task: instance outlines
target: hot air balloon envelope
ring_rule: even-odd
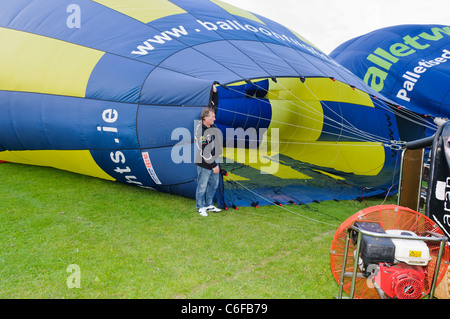
[[[224,151],[220,164],[229,174],[223,177],[216,197],[221,206],[300,202],[330,199],[347,199],[385,193],[390,190],[398,167],[398,153],[383,143],[401,139],[397,116],[392,112],[393,104],[298,34],[275,22],[217,0],[97,0],[59,1],[45,0],[0,0],[0,160],[28,164],[49,166],[135,186],[154,189],[193,198],[195,194],[196,177],[194,129],[202,109],[210,104],[212,87],[216,85],[219,95],[216,123],[223,135]]]
[[[373,89],[401,105],[417,113],[448,118],[450,113],[450,26],[440,25],[400,25],[377,30],[345,42],[333,51],[330,56],[362,79]]]

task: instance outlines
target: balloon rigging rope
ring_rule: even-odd
[[[290,123],[282,122],[274,120],[270,121],[281,124],[288,125],[300,128],[304,128],[312,131],[323,132],[332,135],[343,137],[348,137],[346,138],[362,141],[368,141],[365,139],[359,139],[355,137],[346,136],[346,135],[329,132],[325,130],[320,130],[309,127],[307,127]],[[269,119],[249,114],[225,109],[220,110],[237,114],[264,120],[269,120]],[[292,113],[299,115],[304,118],[308,118],[315,121],[322,123],[320,120],[306,116],[300,113],[278,106],[279,108],[284,109]],[[390,140],[379,138],[377,139],[372,139],[372,141],[377,142],[381,141],[387,142]],[[246,96],[246,94],[237,90],[229,88],[233,91],[242,95]],[[267,104],[269,103],[265,100],[257,98],[252,98]],[[343,130],[342,126],[337,127],[329,124],[326,124],[337,129]],[[298,107],[301,107],[289,100],[284,100]],[[349,130],[345,130],[350,132],[348,133],[355,134],[354,130]],[[336,122],[340,125],[342,123]]]
[[[350,128],[352,129],[359,130],[339,114],[337,113],[322,101],[321,101],[329,110],[344,121],[348,123]],[[297,96],[290,90],[281,84],[282,83],[276,83],[279,85],[297,100],[303,103],[307,106],[310,106],[302,100],[302,99]],[[321,100],[310,90],[308,86],[304,83],[305,86],[312,95],[319,101]],[[322,113],[310,107],[312,111],[316,111],[317,116],[318,115],[322,117]],[[325,115],[323,115],[326,119],[333,120]],[[342,125],[343,124],[339,122],[334,120],[338,124]],[[277,96],[281,98],[283,97],[279,96]]]
[[[377,99],[373,99],[374,104],[378,106],[382,109],[388,112],[392,113],[409,121],[420,126],[423,126],[432,130],[437,130],[437,125],[427,122],[424,123],[423,119],[418,115],[414,113],[409,117],[402,114],[398,111],[395,111],[387,106],[385,103]],[[371,136],[377,141],[383,141],[383,138],[374,134],[360,130],[326,104],[325,101],[321,101],[324,106],[333,113],[344,121],[348,123],[347,127],[355,133],[364,134],[366,137]],[[306,105],[303,101],[280,83],[277,83],[282,87],[298,100],[302,102]],[[305,81],[304,85],[313,96],[319,101],[321,100],[318,97],[308,86]],[[369,94],[368,92],[364,92],[358,89],[355,89],[356,92],[365,98],[368,97],[362,94]],[[330,117],[323,116],[329,120],[333,120]],[[335,121],[335,123],[342,124],[336,121]],[[385,143],[389,140],[384,140]],[[320,116],[321,114],[319,111],[318,113]],[[257,86],[257,84],[253,84]]]
[[[287,91],[298,101],[304,104],[305,108],[300,105],[282,97],[280,95],[270,92],[275,96],[291,104],[296,107],[317,115],[323,116],[331,122],[337,123],[339,127],[329,124],[326,125],[367,138],[359,138],[359,141],[367,143],[367,140],[377,142],[391,142],[387,139],[364,131],[357,128],[347,120],[327,105],[325,102],[321,101],[322,105],[323,105],[338,117],[342,119],[342,123],[330,118],[314,109],[309,105],[286,88],[282,84],[278,83],[281,87]],[[298,216],[320,223],[335,227],[339,226],[316,220],[293,211],[283,206],[280,206],[273,202],[269,199],[246,187],[246,186],[230,177],[227,177],[243,188],[268,202]],[[358,140],[358,138],[346,136],[342,134],[334,133],[294,124],[290,123],[285,123],[280,121],[272,120],[273,122],[296,127],[308,129],[313,131],[322,132],[340,137],[346,137],[354,140]],[[222,109],[220,110],[264,120],[268,120],[267,118],[236,111]],[[315,121],[319,121],[318,119],[307,116],[289,109],[278,106],[280,108],[290,112]],[[308,142],[303,142],[285,141],[279,143],[288,144],[306,144],[317,145],[317,142],[312,141]],[[393,113],[393,111],[382,102],[374,99],[374,102],[383,109]],[[233,91],[244,96],[248,96],[244,92],[228,87],[227,88]],[[395,183],[394,182],[395,173],[394,173],[391,187],[390,187],[384,200],[386,200],[387,197]],[[319,101],[320,100],[309,87],[305,85],[309,92]],[[267,101],[259,98],[251,97],[253,98],[267,104]],[[336,143],[320,143],[320,145],[336,145]],[[347,144],[353,146],[370,146],[366,144],[359,145],[351,144]],[[265,89],[253,83],[257,87],[264,90]],[[423,125],[422,123],[414,122],[415,124]],[[343,122],[349,123],[345,125]],[[410,120],[410,118],[404,117]],[[357,93],[362,94],[362,92]]]
[[[290,123],[287,123],[275,120],[271,120],[271,122],[277,123],[285,125],[293,126],[297,128],[303,128],[307,129],[311,131],[323,132],[328,134],[333,135],[340,137],[347,137],[347,138],[362,142],[367,142],[367,140],[359,138],[347,136],[342,134],[335,133],[303,126]],[[235,114],[242,115],[249,117],[265,120],[269,119],[258,116],[231,110],[221,109],[223,111],[230,112]],[[315,141],[303,142],[299,141],[295,142],[288,142],[284,141],[278,143],[283,144],[287,143],[286,144],[290,143],[299,144],[318,144],[313,142]],[[336,145],[336,143],[329,142],[331,143],[320,143],[320,145],[324,145],[327,144],[332,145]],[[354,145],[357,146],[359,145]]]
[[[313,108],[281,84],[277,83],[298,101],[305,105],[305,108],[290,100],[286,99],[277,94],[270,92],[275,96],[284,101],[310,113],[316,115],[323,117],[329,121],[337,124],[339,126],[335,126],[328,123],[325,125],[338,129],[342,131],[361,136],[361,138],[352,137],[339,134],[293,124],[274,120],[270,121],[277,123],[329,134],[341,137],[346,137],[353,140],[357,140],[368,143],[368,141],[384,143],[392,142],[390,140],[359,129],[339,114],[324,102],[320,100],[312,90],[305,84],[308,91],[325,107],[343,121],[339,122],[321,113]],[[274,205],[302,218],[333,227],[338,228],[339,226],[318,220],[298,213],[276,203],[256,192],[250,189],[230,176],[226,177],[256,196]],[[417,121],[391,109],[383,102],[373,98],[373,103],[384,110],[406,119],[417,125],[424,126],[431,129],[437,129],[432,125],[424,125],[423,119],[417,116]],[[301,116],[301,117],[310,119],[317,122],[323,122],[317,119],[289,109],[277,105],[278,108],[283,109],[287,111]],[[269,119],[258,116],[236,111],[222,109],[220,110],[263,120],[269,120]],[[308,142],[283,141],[278,143],[289,144],[308,144],[317,145],[317,142],[312,141]],[[395,171],[394,169],[392,184],[387,192],[383,202],[384,203],[395,183]],[[234,89],[228,86],[227,88],[246,97],[246,93]],[[267,104],[267,100],[253,97],[252,98]],[[331,142],[329,143],[320,143],[320,145],[337,145]],[[251,83],[262,90],[267,90],[254,83]],[[366,144],[361,145],[347,144],[353,146],[370,146]],[[398,154],[395,165],[397,168]],[[358,94],[364,94],[358,90]]]
[[[329,110],[342,120],[342,122],[339,122],[325,115],[323,115],[326,120],[332,121],[345,128],[350,132],[354,134],[361,134],[366,137],[367,140],[386,142],[390,141],[388,140],[376,135],[359,129],[352,124],[345,118],[330,107],[323,101],[320,103],[325,106]],[[281,86],[293,96],[297,100],[303,103],[308,106],[305,102],[280,83],[277,83]],[[319,101],[321,101],[308,86],[304,83],[309,92]],[[316,111],[318,115],[322,116],[322,113]],[[343,124],[344,121],[348,124]],[[295,102],[294,105],[298,105]]]
[[[314,131],[321,132],[340,137],[345,137],[350,139],[368,142],[377,142],[390,144],[389,143],[393,141],[359,129],[358,129],[346,119],[336,112],[323,101],[321,102],[324,106],[338,117],[349,124],[349,126],[330,118],[314,109],[301,99],[294,94],[280,83],[277,83],[282,87],[300,102],[309,108],[308,109],[299,105],[276,94],[272,93],[280,99],[301,109],[322,116],[326,119],[331,122],[337,123],[340,126],[335,126],[328,123],[326,125],[342,131],[364,137],[366,138],[357,138],[331,132],[324,130],[320,130],[293,124],[276,121],[272,121],[282,124],[308,129]],[[390,108],[383,102],[374,99],[374,104],[378,105],[380,108],[394,114],[420,126],[424,126],[432,130],[436,130],[437,126],[424,121],[417,114],[416,118],[422,121],[421,122],[414,120],[410,117],[404,115],[399,112],[396,112]],[[321,122],[320,120],[280,106],[278,104],[278,107],[287,111],[302,116],[300,117],[311,119],[312,121]],[[223,109],[221,110],[256,118],[266,120],[268,119],[240,112]],[[247,94],[229,87],[226,88],[244,96],[247,96]],[[309,87],[305,83],[305,86],[312,95],[319,101],[320,100]],[[264,103],[268,103],[267,101],[256,97],[251,97]],[[267,90],[254,83],[251,83],[262,90]],[[306,143],[296,142],[299,144],[308,144]],[[358,89],[358,94],[363,94]]]
[[[387,106],[385,103],[377,99],[373,99],[374,104],[378,106],[382,109],[391,113],[393,113],[397,116],[407,120],[411,122],[420,126],[423,126],[432,130],[437,130],[437,125],[433,123],[424,122],[422,117],[417,114],[413,112],[408,116],[403,115],[400,111],[396,111]],[[357,128],[349,122],[339,114],[337,113],[331,108],[323,101],[321,101],[327,108],[329,110],[344,121],[346,121],[351,127],[360,132],[365,134],[369,134],[377,137],[377,136],[367,132],[362,131]],[[305,86],[308,90],[316,99],[320,101],[316,94],[309,88],[306,82],[303,82]],[[280,83],[277,83],[281,86],[293,96],[297,99],[301,101],[301,99],[296,96],[289,90]],[[365,98],[368,97],[362,94],[370,94],[355,88],[354,90]],[[257,84],[253,83],[254,85],[258,86]]]
[[[322,132],[327,133],[333,135],[346,137],[351,138],[351,137],[340,134],[325,131],[299,125],[272,120],[272,121],[276,123],[294,126],[299,128],[303,128],[308,129],[312,131]],[[295,111],[279,106],[276,107],[301,116],[302,118],[306,118],[316,122],[322,123],[322,121],[316,118],[311,117]],[[248,114],[235,111],[227,110],[223,109],[224,111],[233,112],[239,114],[257,118],[260,119],[269,120],[269,119],[256,116]],[[334,120],[330,120],[339,124],[339,126],[335,126],[330,124],[327,125],[334,128],[340,130],[344,130],[343,128],[340,123]],[[284,99],[281,97],[279,98],[299,108],[306,109],[289,100]],[[267,104],[268,104],[268,101],[258,98],[252,98]],[[237,90],[231,89],[233,91],[246,96],[246,94]],[[350,133],[354,133],[354,131],[349,130],[345,130]],[[321,113],[317,112],[316,114],[321,116]],[[299,101],[306,104],[306,103],[300,100]],[[309,111],[311,110],[306,110]]]
[[[329,126],[348,133],[358,135],[358,136],[365,135],[366,139],[353,136],[348,136],[341,133],[340,134],[323,130],[316,129],[299,125],[273,120],[270,121],[285,125],[295,126],[294,127],[307,129],[313,131],[322,132],[328,134],[346,138],[363,142],[374,142],[387,143],[391,140],[372,134],[368,133],[358,129],[355,130],[354,126],[350,127],[339,122],[326,116],[321,113],[316,111],[317,115],[324,116],[324,118],[329,119],[329,121],[337,123],[340,126],[335,126],[327,123],[328,127]],[[258,116],[240,112],[236,111],[229,110],[221,108],[221,110],[232,113],[246,116],[264,120],[269,120],[269,119]],[[312,120],[318,122],[322,123],[322,121],[280,106],[276,106],[285,110],[300,116],[303,118],[307,118]],[[297,107],[311,112],[311,110],[306,109],[291,101],[283,98],[275,94],[277,96],[281,99]],[[247,94],[229,87],[227,88],[241,95],[247,96]],[[253,97],[253,98],[266,104],[268,104],[267,100],[262,99]],[[297,97],[297,100],[307,105],[306,103]],[[343,119],[341,115],[336,115]]]
[[[289,209],[284,206],[277,205],[277,204],[272,202],[272,201],[248,188],[244,185],[236,180],[228,176],[226,177],[230,179],[234,182],[238,184],[243,188],[266,201],[273,203],[271,204],[273,205],[283,209],[293,214],[306,219],[319,223],[334,227],[334,228],[338,228],[339,226],[318,220],[301,214],[293,211]]]
[[[397,116],[407,120],[411,122],[420,126],[433,130],[437,130],[438,126],[439,125],[433,124],[435,123],[425,122],[424,124],[423,118],[413,112],[408,116],[403,115],[400,111],[396,111],[390,108],[384,103],[383,103],[377,99],[374,101],[376,105],[385,110],[393,113]],[[359,90],[357,90],[359,94],[363,94],[363,92],[359,92]]]
[[[361,141],[384,142],[390,141],[379,136],[362,131],[350,124],[350,126],[342,123],[344,121],[348,121],[329,107],[322,101],[312,92],[308,89],[315,98],[323,104],[332,112],[343,121],[341,122],[337,121],[314,109],[301,99],[295,95],[289,90],[280,84],[283,88],[287,91],[298,101],[306,105],[309,109],[304,108],[299,105],[276,94],[273,94],[282,100],[283,100],[297,107],[307,111],[313,112],[317,115],[323,117],[329,121],[337,124],[339,126],[335,126],[328,123],[326,125],[346,132],[352,134],[364,135],[366,139],[360,139]],[[294,112],[298,115],[305,117],[310,118],[300,113]],[[319,119],[313,119],[316,121],[322,123]],[[330,134],[332,134],[324,130],[323,132]],[[341,135],[344,137],[351,137]],[[278,106],[283,109],[285,108]]]
[[[267,202],[271,203],[273,205],[285,210],[286,211],[302,218],[307,219],[311,221],[329,226],[336,228],[341,227],[338,225],[336,225],[321,221],[304,215],[291,210],[274,202],[270,199],[252,190],[233,178],[229,176],[226,178],[232,181],[236,184],[245,189],[249,192],[262,199]],[[392,184],[386,193],[386,197],[385,195],[383,202],[379,205],[383,205],[385,202],[395,184],[395,169],[393,175],[392,180]],[[397,154],[395,165],[396,168],[398,164],[399,154]]]

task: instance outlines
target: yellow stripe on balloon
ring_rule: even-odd
[[[378,174],[384,166],[385,160],[385,149],[381,143],[365,142],[321,142],[317,141],[312,143],[308,142],[280,140],[280,153],[297,160],[307,163],[332,169],[346,173],[352,173],[357,175],[374,176]]]
[[[243,17],[254,21],[259,23],[264,24],[260,19],[253,14],[245,10],[239,8],[232,5],[219,0],[209,0],[214,3],[231,14],[237,16]]]
[[[311,101],[320,101],[341,102],[355,105],[355,107],[365,106],[370,107],[374,107],[373,101],[368,94],[357,89],[353,89],[350,85],[337,81],[333,81],[329,78],[306,78],[303,84],[299,78],[278,78],[276,83],[272,81],[269,81],[269,93],[267,97],[269,99],[281,99]]]
[[[144,23],[147,23],[161,18],[166,17],[177,14],[186,13],[186,11],[167,0],[93,0],[96,2],[135,19]]]
[[[55,39],[29,33],[0,27],[0,42],[9,44],[0,50],[0,90],[5,90],[51,94],[84,97],[89,78],[93,69],[102,56],[104,52]]]
[[[277,83],[269,81],[269,91],[267,95],[272,107],[272,117],[269,129],[279,128],[280,145],[279,149],[280,153],[297,160],[315,165],[334,169],[338,171],[360,175],[373,176],[379,173],[383,167],[385,160],[385,149],[380,143],[360,142],[323,142],[317,141],[322,132],[324,118],[322,100],[325,105],[327,101],[333,101],[347,103],[357,108],[364,107],[374,107],[373,103],[368,94],[352,89],[349,85],[326,78],[307,78],[304,84],[297,78],[278,78]]]
[[[223,158],[225,163],[230,163],[235,162],[251,167],[260,172],[260,174],[270,174],[283,179],[310,179],[312,178],[298,171],[287,165],[285,165],[278,160],[271,160],[271,158],[278,158],[277,154],[272,151],[266,152],[259,149],[248,149],[228,147],[223,147]],[[265,136],[263,140],[267,140]]]
[[[8,151],[0,152],[0,160],[17,163],[32,165],[51,167],[76,173],[100,178],[108,180],[115,181],[115,179],[103,171],[96,163],[88,150],[34,150],[32,151]]]

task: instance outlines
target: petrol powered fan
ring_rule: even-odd
[[[354,268],[357,267],[353,290],[353,298],[376,299],[382,298],[417,299],[429,294],[437,266],[438,268],[436,287],[444,276],[448,268],[449,250],[446,242],[444,246],[441,261],[437,264],[440,246],[440,242],[431,240],[402,239],[408,236],[438,238],[444,235],[441,229],[431,219],[424,215],[408,208],[395,205],[381,205],[367,208],[358,212],[346,220],[335,233],[331,247],[331,268],[334,278],[343,286],[343,291],[350,295]],[[368,234],[379,233],[380,237],[365,235],[358,236],[359,230],[365,230]],[[356,248],[360,246],[357,263],[355,262]],[[347,258],[344,259],[346,244],[348,240]],[[345,263],[344,277],[341,277],[343,268]]]

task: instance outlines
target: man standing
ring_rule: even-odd
[[[196,155],[195,162],[197,166],[197,174],[198,172],[196,195],[196,208],[201,216],[208,216],[208,212],[220,212],[221,210],[212,204],[219,182],[219,173],[220,171],[217,159],[221,153],[222,145],[221,131],[214,125],[215,117],[214,109],[206,106],[201,113],[200,120],[196,126],[195,135],[196,145],[198,151]]]

